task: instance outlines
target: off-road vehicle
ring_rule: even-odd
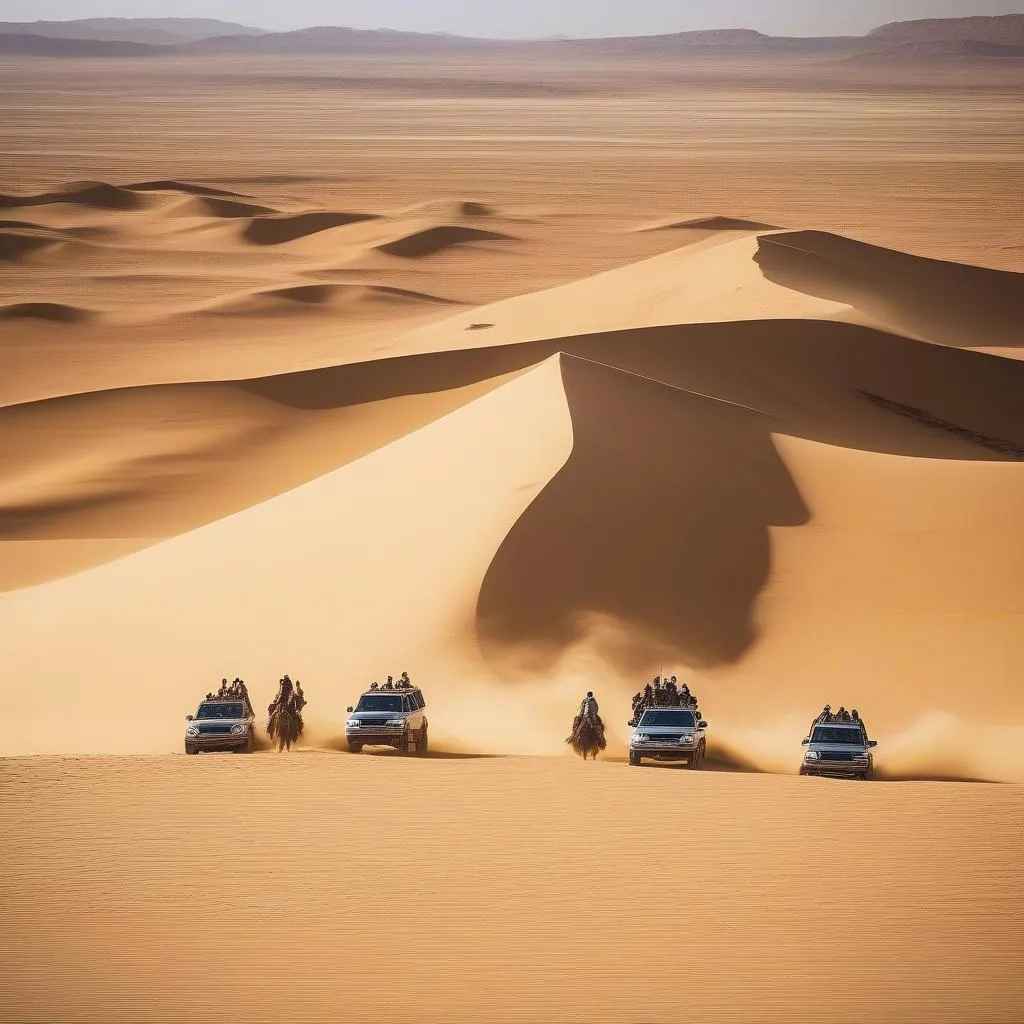
[[[355,707],[348,707],[349,718],[346,723],[346,738],[349,750],[357,754],[366,746],[391,746],[403,754],[414,751],[418,754],[426,754],[428,749],[428,727],[424,695],[417,686],[391,690],[368,690],[361,695]]]
[[[799,773],[803,776],[825,776],[839,778],[871,779],[874,773],[873,750],[878,741],[868,739],[864,726],[859,722],[826,722],[813,725],[810,736],[801,741],[805,749]]]
[[[706,746],[705,730],[708,724],[696,708],[653,707],[645,710],[636,725],[629,741],[629,764],[635,766],[640,765],[643,759],[670,761],[686,761],[688,769],[698,769],[704,758]]]
[[[199,706],[195,715],[186,715],[185,753],[189,755],[211,751],[233,751],[239,753],[252,753],[253,747],[254,714],[247,700],[234,698],[204,700]]]

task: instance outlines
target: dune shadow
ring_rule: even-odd
[[[800,525],[810,515],[772,442],[768,418],[745,409],[687,393],[593,362],[562,356],[561,371],[574,434],[573,454],[508,533],[489,566],[477,602],[477,629],[484,655],[498,656],[509,647],[529,647],[529,659],[544,664],[585,635],[589,615],[607,617],[637,631],[637,644],[617,643],[614,657],[633,669],[647,663],[652,642],[682,656],[687,664],[708,666],[737,661],[756,637],[750,613],[770,571],[769,525]]]
[[[920,337],[954,347],[1024,347],[1024,274],[920,257],[819,231],[797,231],[760,237],[755,260],[767,280],[797,291],[850,305],[877,321]]]

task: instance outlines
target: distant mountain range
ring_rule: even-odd
[[[264,30],[243,25],[211,19],[175,18],[91,18],[68,21],[0,22],[0,34],[29,34],[46,38],[136,42],[162,45],[188,43],[219,36],[250,36],[268,34]]]
[[[528,48],[571,48],[574,52],[619,50],[633,53],[670,54],[674,52],[831,53],[998,57],[1024,57],[1024,14],[895,22],[873,30],[865,37],[772,37],[750,29],[716,30],[609,39],[570,39],[563,37],[532,41],[476,39],[443,33],[428,34],[381,29],[369,30],[322,26],[287,32],[272,32],[213,19],[162,18],[90,19],[62,22],[0,23],[0,53],[31,56],[74,57],[146,57],[175,54],[316,55],[403,52],[504,51]]]

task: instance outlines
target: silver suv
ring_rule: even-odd
[[[238,699],[204,700],[199,706],[195,715],[186,715],[185,754],[190,755],[208,751],[233,751],[239,753],[252,753],[253,746],[254,713],[247,701]]]
[[[644,758],[671,761],[686,761],[689,769],[698,769],[704,758],[706,747],[705,730],[708,723],[701,718],[698,710],[693,708],[654,707],[644,711],[629,740],[629,764],[639,766]]]
[[[811,735],[803,740],[802,744],[806,747],[799,772],[801,776],[826,776],[830,777],[872,779],[874,772],[872,749],[877,746],[877,741],[868,739],[864,726],[858,722],[830,722],[815,724],[812,728]]]
[[[366,746],[390,746],[404,754],[414,750],[418,754],[426,754],[428,749],[428,724],[426,716],[424,695],[417,686],[391,690],[370,690],[363,693],[355,707],[348,707],[349,718],[346,723],[346,738],[349,750],[356,754]]]

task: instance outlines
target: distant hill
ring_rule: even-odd
[[[918,20],[891,23],[872,30],[866,38],[875,42],[924,43],[947,42],[972,42],[1014,47],[1024,46],[1024,14],[1011,14],[1000,16]]]
[[[0,34],[20,34],[59,39],[122,41],[158,44],[182,44],[219,36],[251,36],[264,34],[264,30],[213,19],[171,18],[93,18],[65,21],[0,22]]]
[[[46,57],[111,58],[133,58],[159,56],[167,52],[167,47],[158,45],[119,40],[81,39],[48,37],[24,33],[0,34],[0,55]]]
[[[454,50],[481,49],[501,49],[516,45],[509,41],[486,40],[442,34],[407,32],[384,29],[361,30],[344,27],[318,26],[289,32],[264,34],[257,36],[226,36],[217,38],[209,37],[189,46],[191,52],[267,54],[335,54],[389,52],[450,52]]]

